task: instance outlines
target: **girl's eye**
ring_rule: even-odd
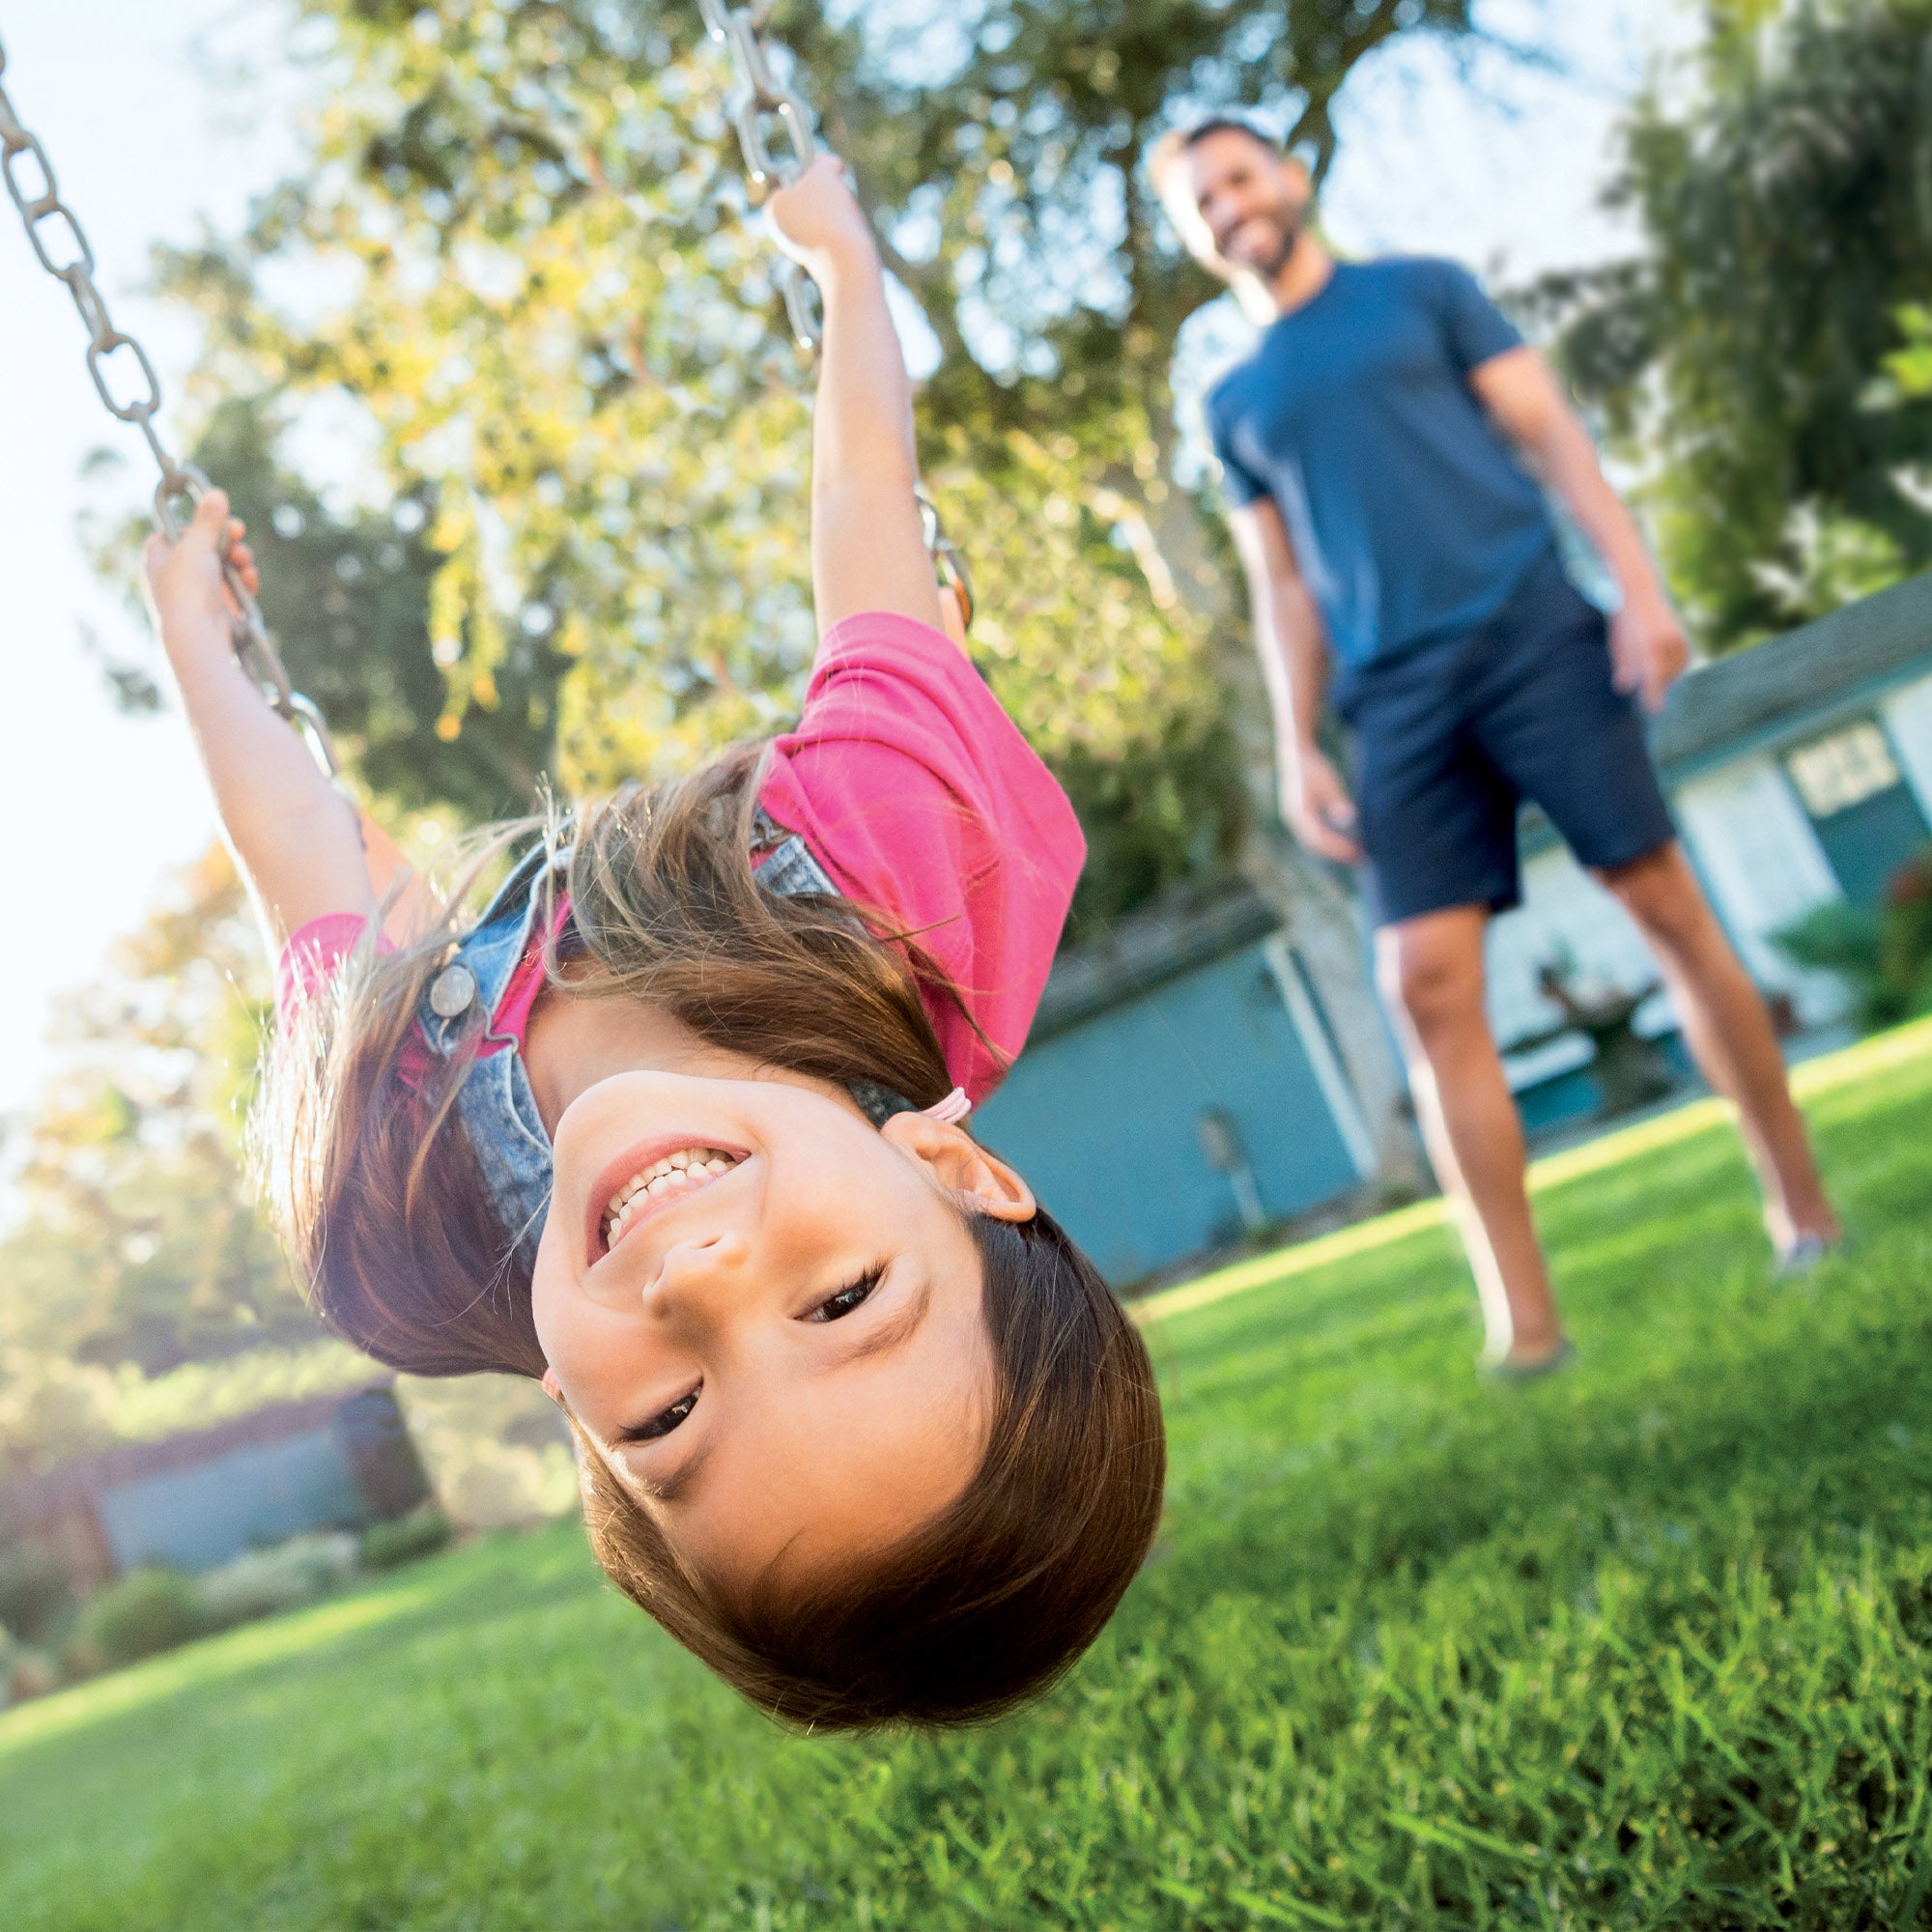
[[[868,1298],[882,1280],[885,1270],[879,1266],[826,1299],[806,1320],[819,1322],[835,1321],[852,1313]]]
[[[647,1421],[627,1432],[627,1439],[644,1441],[659,1439],[672,1432],[686,1420],[696,1406],[699,1391],[695,1388],[685,1397]]]

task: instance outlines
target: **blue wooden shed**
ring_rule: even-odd
[[[1174,903],[1133,917],[1101,940],[1065,954],[1055,970],[1027,1049],[1001,1089],[976,1116],[976,1132],[1027,1175],[1045,1204],[1115,1281],[1131,1280],[1303,1211],[1354,1186],[1375,1169],[1365,1128],[1308,975],[1263,899],[1247,887]]]
[[[83,1594],[131,1568],[161,1563],[192,1574],[213,1568],[239,1555],[316,1529],[352,1529],[403,1515],[430,1496],[429,1483],[391,1387],[380,1382],[354,1392],[268,1407],[207,1430],[117,1447],[0,1488],[0,1542],[32,1534],[46,1540],[60,1552],[76,1590]]]

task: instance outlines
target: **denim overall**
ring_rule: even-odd
[[[502,1049],[472,1061],[457,1095],[457,1110],[473,1148],[492,1209],[524,1268],[532,1266],[553,1188],[552,1151],[516,1040],[508,1036],[485,1034],[484,1042],[500,1041]],[[431,980],[418,1005],[417,1023],[430,1050],[445,1060],[469,1038],[475,1010],[494,1015],[528,945],[548,873],[568,864],[568,847],[554,856],[541,843],[522,859],[450,960]],[[801,838],[785,835],[760,811],[755,827],[759,844],[770,849],[753,873],[760,886],[777,895],[839,896],[838,888]],[[853,1099],[875,1124],[913,1106],[911,1102],[873,1082],[852,1082]]]

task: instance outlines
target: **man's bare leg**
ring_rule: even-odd
[[[1440,1183],[1455,1208],[1483,1307],[1487,1359],[1530,1366],[1551,1359],[1563,1347],[1563,1332],[1526,1195],[1526,1156],[1521,1124],[1486,1014],[1483,948],[1489,914],[1485,907],[1465,905],[1397,923],[1377,932],[1378,974],[1386,1004],[1403,1040],[1418,1120]]]
[[[1765,1004],[1716,918],[1683,851],[1675,841],[1630,865],[1603,874],[1605,883],[1632,915],[1659,960],[1695,1060],[1713,1089],[1733,1102],[1763,1190],[1767,1230],[1781,1254],[1805,1235],[1829,1242],[1837,1239],[1841,1227],[1823,1187],[1804,1122],[1791,1097],[1785,1065]]]

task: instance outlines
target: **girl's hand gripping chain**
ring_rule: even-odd
[[[145,554],[148,597],[231,850],[253,899],[272,953],[304,923],[327,913],[375,913],[377,901],[354,808],[321,772],[294,728],[268,705],[230,646],[231,606],[221,579],[224,551],[235,560],[252,593],[260,579],[241,523],[231,518],[225,493],[210,490],[179,541],[151,536]]]
[[[150,607],[179,677],[182,658],[191,659],[204,651],[227,653],[231,619],[236,614],[223,583],[223,560],[233,561],[252,595],[260,590],[260,576],[241,520],[228,517],[225,492],[209,491],[180,541],[172,544],[158,533],[149,538],[145,557]]]
[[[768,203],[768,216],[781,247],[811,273],[824,298],[825,314],[813,438],[812,551],[814,595],[821,633],[862,611],[887,611],[941,628],[940,598],[919,509],[911,389],[886,298],[883,273],[868,224],[852,192],[841,161],[824,155]]]
[[[876,251],[867,222],[852,192],[845,164],[835,156],[821,155],[791,184],[776,191],[768,206],[769,218],[782,249],[813,274],[823,292],[842,262],[877,270]]]

